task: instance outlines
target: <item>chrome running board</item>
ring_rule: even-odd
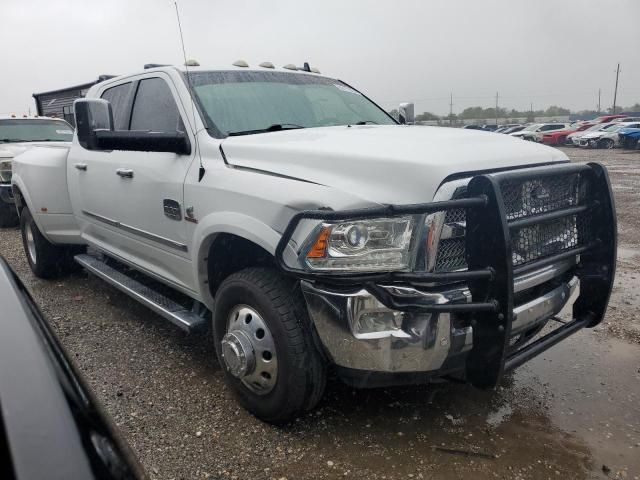
[[[205,308],[199,308],[191,311],[171,299],[110,266],[100,258],[89,254],[81,254],[74,257],[75,261],[88,271],[139,302],[187,332],[191,332],[206,328],[207,321]]]

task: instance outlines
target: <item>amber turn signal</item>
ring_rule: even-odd
[[[321,258],[325,256],[327,248],[328,240],[331,231],[330,227],[324,226],[320,232],[315,242],[307,254],[307,258]]]

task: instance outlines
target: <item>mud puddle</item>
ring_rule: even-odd
[[[481,391],[465,385],[443,384],[435,386],[363,391],[352,390],[337,383],[330,385],[327,399],[319,411],[300,422],[291,432],[305,442],[312,441],[321,463],[289,465],[286,470],[289,478],[311,474],[320,468],[326,478],[341,478],[357,472],[371,478],[554,478],[560,475],[570,478],[640,478],[640,347],[585,329],[505,378],[504,385],[493,391]],[[310,440],[305,434],[312,423],[318,433]]]

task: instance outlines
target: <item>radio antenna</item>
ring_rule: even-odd
[[[189,72],[189,63],[187,59],[183,34],[177,1],[174,2],[179,30],[181,44],[183,55],[184,64],[186,72],[187,84],[191,101],[191,105],[194,130],[196,127],[196,119],[194,93]],[[194,136],[199,159],[199,170],[198,181],[201,181],[205,173],[205,169],[202,162],[202,159],[198,141],[198,133],[196,129]]]

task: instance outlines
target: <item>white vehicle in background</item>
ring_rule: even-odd
[[[605,128],[595,131],[589,132],[579,138],[578,146],[588,148],[599,148],[610,149],[620,147],[620,139],[618,133],[621,129],[628,127],[633,128],[640,128],[640,121],[636,122],[617,122],[609,124]]]
[[[34,146],[45,144],[58,144],[62,141],[64,146],[68,146],[73,137],[73,129],[66,121],[54,118],[22,115],[24,116],[13,115],[0,115],[0,227],[18,226],[18,217],[12,192],[11,183],[13,158]]]
[[[592,132],[596,132],[615,124],[611,123],[599,123],[592,126],[582,131],[578,131],[570,134],[567,137],[566,145],[572,146],[576,147],[579,146],[580,139],[585,135]]]
[[[540,138],[543,133],[554,130],[563,129],[567,128],[569,124],[561,123],[536,123],[526,127],[522,130],[508,134],[511,136],[520,138],[526,140],[535,141],[539,141],[538,134],[540,134]]]

